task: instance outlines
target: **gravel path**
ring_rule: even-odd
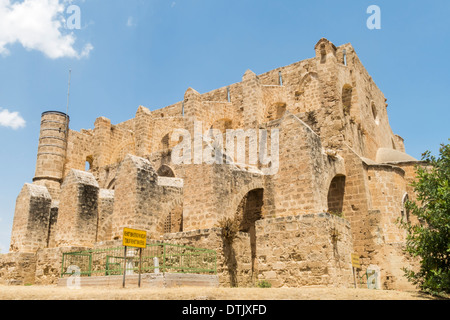
[[[417,292],[386,291],[380,290],[354,289],[328,288],[288,288],[274,289],[240,288],[175,288],[165,289],[129,288],[125,289],[105,288],[84,288],[77,290],[65,288],[49,286],[44,287],[38,286],[19,287],[7,286],[0,286],[0,300],[431,300],[433,297]]]

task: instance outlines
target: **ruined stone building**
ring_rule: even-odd
[[[35,283],[49,283],[58,276],[61,251],[77,248],[92,248],[120,242],[124,227],[147,231],[150,239],[214,249],[219,253],[220,284],[229,285],[228,274],[233,267],[237,275],[237,285],[251,285],[256,280],[267,280],[275,287],[326,286],[354,286],[350,254],[355,253],[361,257],[362,273],[371,265],[379,266],[382,289],[402,289],[408,286],[401,269],[408,263],[401,250],[406,236],[396,223],[399,218],[410,219],[404,207],[406,199],[414,197],[410,184],[415,175],[414,166],[419,162],[405,153],[404,140],[391,131],[387,100],[364,67],[350,44],[337,47],[325,38],[316,43],[314,57],[258,75],[248,69],[240,82],[202,94],[189,87],[182,101],[155,111],[139,106],[134,119],[115,124],[103,117],[96,119],[93,130],[68,131],[69,116],[60,112],[43,112],[42,117],[35,176],[32,183],[25,184],[17,199],[9,254],[0,257],[0,263],[19,266],[12,277],[3,267],[0,277],[26,278]],[[200,122],[204,131],[213,128],[225,133],[229,130],[265,129],[269,132],[279,131],[278,169],[275,174],[264,174],[262,165],[236,162],[234,150],[221,150],[232,162],[216,163],[174,163],[171,156],[179,142],[173,139],[174,130],[183,129],[195,136],[195,125]],[[225,218],[237,219],[241,231],[234,245],[234,261],[227,260],[218,222]],[[252,141],[247,139],[247,155]]]

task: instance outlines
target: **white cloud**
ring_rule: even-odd
[[[26,121],[22,118],[18,112],[10,112],[9,110],[0,108],[0,126],[11,128],[15,130],[19,129],[20,128],[24,128],[26,125]]]
[[[175,1],[171,3],[171,8],[174,8],[176,6],[176,2]]]
[[[70,4],[72,1],[64,0],[25,0],[21,2],[9,0],[0,0],[0,54],[5,55],[10,54],[6,46],[17,42],[23,45],[27,50],[37,50],[42,52],[50,58],[55,59],[64,57],[75,58],[79,59],[88,56],[90,52],[93,48],[91,44],[87,44],[79,53],[74,47],[76,39],[73,32],[68,33],[67,29],[64,35],[61,31],[66,29],[65,15],[67,15],[65,5]]]
[[[134,18],[130,16],[127,21],[127,27],[133,27],[137,25],[134,21]]]

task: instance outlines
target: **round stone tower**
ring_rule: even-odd
[[[42,114],[37,158],[35,176],[33,180],[35,184],[46,186],[51,195],[53,200],[58,200],[60,188],[63,178],[64,170],[64,166],[66,158],[68,132],[69,124],[69,116],[64,113],[55,111],[49,111]]]

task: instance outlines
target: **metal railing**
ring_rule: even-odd
[[[126,257],[124,255],[124,246],[119,247],[84,251],[63,253],[61,271],[61,277],[73,275],[73,271],[76,269],[81,277],[101,276],[124,275],[124,268],[127,275],[139,273],[139,264],[142,260],[141,273],[184,273],[207,274],[217,274],[217,255],[216,251],[166,243],[152,243],[142,250],[142,259],[139,258],[139,249],[132,248],[128,247]]]

